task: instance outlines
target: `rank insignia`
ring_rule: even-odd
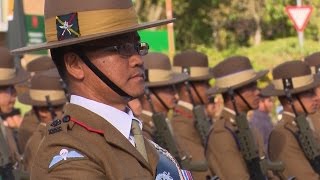
[[[84,158],[84,156],[78,152],[74,150],[69,150],[64,148],[60,150],[59,155],[54,156],[51,161],[49,165],[49,169],[50,168],[61,161],[69,159],[80,158]]]
[[[75,38],[80,37],[79,25],[78,20],[78,14],[76,13],[72,13],[68,14],[59,16],[56,17],[56,23],[57,35],[57,39],[60,41],[66,39]]]

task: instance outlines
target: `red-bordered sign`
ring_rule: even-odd
[[[311,14],[313,10],[312,6],[286,6],[286,11],[289,17],[292,21],[296,30],[300,32],[301,32],[305,29],[307,24],[308,24],[309,20],[310,20]]]

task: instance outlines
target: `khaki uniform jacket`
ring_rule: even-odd
[[[154,125],[152,117],[152,113],[148,111],[142,111],[142,113],[140,117],[140,121],[141,120],[143,124],[143,128],[142,129],[144,137],[145,137],[153,141],[156,139],[154,139],[155,137],[155,130],[156,130]]]
[[[311,123],[310,128],[312,125],[312,129],[318,142],[320,141],[320,111],[317,111],[317,112],[313,114],[308,116],[309,117],[310,125]]]
[[[37,128],[40,123],[39,119],[38,118],[33,110],[31,110],[25,114],[22,122],[19,128],[18,133],[18,144],[19,150],[20,150],[22,154],[24,150],[27,143],[29,139],[32,135],[37,129]]]
[[[55,121],[50,125],[48,125],[48,131],[39,147],[38,152],[31,170],[31,179],[44,179],[48,180],[53,179],[72,179],[76,180],[99,179],[117,180],[132,179],[140,180],[143,179],[155,179],[156,167],[158,163],[159,157],[154,147],[145,138],[145,144],[149,162],[148,164],[143,157],[129,141],[115,128],[107,121],[89,110],[73,104],[67,104],[64,109],[65,114],[70,116],[70,122],[66,116],[62,121]],[[77,157],[68,157],[66,152],[73,152]],[[61,160],[54,163],[53,159],[57,160]]]
[[[188,155],[186,156],[191,156],[192,160],[191,162],[206,162],[205,151],[205,150],[202,144],[200,136],[196,128],[195,127],[195,121],[193,118],[193,114],[191,109],[185,106],[181,105],[180,106],[180,102],[175,109],[175,111],[173,117],[171,121],[172,126],[176,141],[178,145],[179,151],[183,154]],[[211,174],[208,168],[208,171],[202,172],[192,171],[192,174],[195,180],[200,179],[198,180],[206,179],[207,176],[211,177]]]
[[[297,132],[298,130],[297,126],[296,126],[294,121],[294,117],[284,113],[281,121],[277,124],[275,128],[272,132],[269,139],[269,156],[271,160],[283,161],[285,168],[284,175],[287,177],[295,176],[297,180],[319,180],[319,175],[314,171],[309,162],[305,156],[302,149],[301,149],[299,144],[292,132]]]
[[[30,172],[33,162],[33,160],[36,156],[38,149],[39,146],[41,142],[47,131],[46,124],[44,123],[40,123],[37,128],[37,129],[30,138],[27,143],[25,148],[24,153],[23,161],[24,167],[26,171]]]
[[[231,132],[235,132],[237,128],[235,121],[235,115],[225,109],[222,112],[220,119],[217,119],[213,126],[213,128],[209,134],[206,151],[206,156],[208,161],[209,167],[211,171],[216,173],[219,178],[225,180],[235,180],[233,179],[242,180],[249,180],[249,173],[246,166],[245,162],[239,149],[236,141]],[[263,148],[263,142],[262,137],[258,135],[258,134],[255,130],[253,133],[256,140],[256,144],[258,148],[260,156],[264,155]]]

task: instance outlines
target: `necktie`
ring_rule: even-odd
[[[148,163],[148,159],[145,146],[144,141],[144,140],[141,129],[140,130],[139,122],[137,120],[133,119],[132,121],[131,132],[133,135],[135,140],[136,148],[144,158]]]

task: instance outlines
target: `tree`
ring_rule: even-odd
[[[212,38],[211,17],[207,12],[211,10],[213,0],[192,0],[188,1],[182,0],[173,0],[173,13],[175,18],[177,19],[174,25],[175,31],[176,48],[181,50],[190,48],[194,48],[200,44],[208,44],[212,43]],[[135,0],[135,7],[139,15],[141,21],[152,21],[166,18],[165,17],[165,0]]]

